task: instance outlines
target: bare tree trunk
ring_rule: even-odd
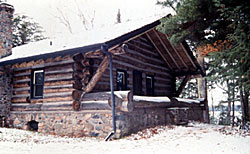
[[[234,128],[235,123],[234,120],[235,122],[235,101],[233,99],[232,106],[232,113],[233,111],[232,116],[232,125]]]
[[[205,78],[199,78],[197,79],[198,93],[198,97],[200,98],[204,98],[206,100],[204,106],[205,104],[205,109],[203,113],[204,118],[204,122],[206,123],[210,123],[209,116],[209,111],[207,97],[207,83]],[[204,57],[202,54],[197,51],[197,57],[198,55],[197,59],[198,63],[199,63],[203,70],[205,70],[205,66]]]
[[[231,99],[230,93],[229,80],[226,80],[227,86],[228,88],[227,93],[228,97],[227,95],[228,99],[227,103],[228,102],[227,118],[227,123],[228,125],[231,121],[231,101],[230,97]]]
[[[232,113],[233,111],[232,116],[232,126],[233,128],[235,124],[234,120],[235,122],[235,84],[233,80],[233,85],[234,85],[233,89],[232,93],[233,91],[232,96],[233,94],[232,98],[233,96],[232,107]]]
[[[249,111],[248,113],[249,107],[249,99],[248,101],[249,96],[249,92],[246,92],[242,86],[240,88],[240,99],[242,111],[242,121],[244,126],[249,119]]]
[[[214,112],[214,105],[213,94],[211,94],[212,107],[212,109],[213,119],[215,117]]]

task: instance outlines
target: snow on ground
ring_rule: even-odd
[[[132,154],[160,154],[171,153],[180,154],[178,153],[195,154],[199,153],[206,154],[218,154],[222,153],[229,154],[249,154],[250,148],[250,131],[242,133],[236,129],[231,129],[228,127],[194,123],[192,123],[185,127],[181,126],[161,126],[144,130],[138,133],[122,139],[106,142],[102,140],[93,138],[73,138],[50,136],[32,132],[14,129],[0,128],[0,154],[27,154],[31,153],[36,154],[58,154],[81,153],[85,154],[89,153],[94,154],[105,154],[116,153],[123,154],[127,153]]]

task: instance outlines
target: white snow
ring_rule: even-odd
[[[178,101],[188,103],[197,103],[197,104],[202,102],[200,101],[204,101],[204,98],[192,99],[180,98],[176,98]]]
[[[222,153],[229,154],[249,154],[250,148],[250,133],[249,131],[245,137],[236,133],[232,133],[231,135],[226,135],[220,132],[220,128],[224,130],[222,126],[195,123],[186,127],[178,126],[169,126],[157,127],[149,131],[141,131],[145,133],[151,133],[156,134],[149,137],[144,136],[140,138],[138,136],[143,133],[138,133],[122,139],[106,142],[102,140],[93,138],[69,138],[65,137],[49,136],[37,133],[14,129],[0,128],[0,154],[43,154],[47,153],[60,154],[78,153],[91,154],[109,154],[113,153],[126,154],[126,153],[133,154],[141,154],[139,153],[148,154],[167,154],[165,153],[180,154],[186,153],[189,154],[218,154]],[[225,130],[230,130],[227,126]]]
[[[155,102],[160,102],[158,103],[163,102],[171,102],[171,100],[167,97],[157,97],[143,96],[133,96],[133,100],[136,101],[140,101]]]
[[[98,28],[88,31],[83,31],[78,33],[74,35],[65,33],[60,36],[58,34],[57,38],[53,39],[48,39],[36,42],[32,42],[28,44],[14,48],[13,47],[12,54],[13,55],[0,59],[0,62],[11,60],[19,58],[23,58],[32,56],[45,54],[48,53],[52,53],[58,51],[91,45],[100,43],[104,43],[108,41],[138,29],[144,26],[162,18],[165,14],[163,15],[164,14],[160,15],[149,17],[139,20],[132,21],[128,21],[123,23],[115,24],[111,26],[104,27],[97,29]],[[52,45],[50,45],[50,42],[52,42]]]

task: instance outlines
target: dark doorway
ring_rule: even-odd
[[[133,94],[136,95],[142,95],[142,72],[134,70],[133,73]]]

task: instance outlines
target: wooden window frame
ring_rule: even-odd
[[[44,84],[44,77],[45,79],[44,69],[35,69],[37,70],[32,70],[31,73],[31,80],[30,87],[31,91],[30,92],[30,98],[33,99],[41,99],[43,98]],[[43,80],[41,84],[36,84],[35,81],[36,83],[35,75],[36,73],[40,73],[42,72],[43,74]],[[42,95],[36,96],[35,94],[36,90],[36,86],[41,86],[42,88]]]
[[[154,86],[155,88],[154,84],[155,80],[154,82],[154,76],[152,75],[146,74],[146,82],[145,80],[146,84],[146,95],[149,96],[154,96],[154,91],[155,89]],[[149,88],[147,82],[147,81],[150,77],[151,79],[151,83],[152,93],[149,93]]]
[[[119,69],[117,69],[116,74],[116,89],[119,90],[127,90],[127,71]],[[123,82],[122,89],[119,88],[119,85],[117,81],[119,80],[117,80],[118,76],[118,73],[120,72],[124,74],[124,81]]]

